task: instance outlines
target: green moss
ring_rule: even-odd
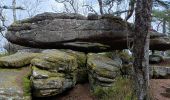
[[[118,77],[120,78],[117,78],[114,84],[110,87],[106,87],[98,86],[94,87],[93,94],[96,97],[100,100],[137,100],[135,96],[134,95],[132,87],[131,80],[126,78]]]
[[[56,72],[54,73],[55,72],[50,72],[46,70],[43,70],[34,66],[32,66],[32,70],[36,72],[37,74],[44,75],[50,77],[63,77],[66,76],[62,73],[58,73]]]
[[[0,53],[0,57],[8,56],[14,53],[2,52],[4,53]]]
[[[122,59],[122,60],[126,60],[131,62],[132,60],[133,62],[133,57],[128,54],[129,53],[124,51],[118,50],[111,52],[106,52],[102,54],[107,57],[112,58],[116,56]]]
[[[31,83],[28,77],[29,76],[25,76],[23,79],[23,86],[24,96],[30,96],[31,94]]]
[[[25,53],[21,52],[20,52],[7,56],[1,57],[0,60],[0,64],[1,62],[0,66],[3,67],[11,67],[15,68],[16,66],[16,68],[25,66],[26,65],[30,64],[30,61],[39,54],[35,53],[29,53],[23,52]]]

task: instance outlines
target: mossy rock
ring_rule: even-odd
[[[35,79],[46,79],[52,77],[64,77],[66,76],[62,73],[50,72],[46,70],[43,70],[34,66],[32,66],[32,77]]]
[[[75,72],[73,71],[77,70],[78,65],[77,63],[77,59],[73,56],[72,56],[65,52],[57,50],[45,50],[42,54],[33,59],[32,58],[31,64],[39,68],[44,69],[55,72],[61,72],[66,73]]]
[[[115,61],[109,58],[98,54],[97,54],[92,53],[88,54],[87,64],[88,68],[88,71],[92,74],[94,73],[100,76],[111,78],[115,78],[116,76],[120,74],[121,62]]]
[[[61,93],[65,91],[70,88],[74,87],[75,85],[75,83],[73,79],[68,79],[64,77],[56,76],[58,77],[52,77],[45,79],[34,79],[32,80],[33,86],[33,95],[36,97],[48,97],[56,95]]]
[[[118,77],[115,79],[115,83],[113,84],[111,85],[113,86],[107,87],[103,87],[99,85],[98,85],[92,88],[94,89],[91,91],[94,96],[99,100],[137,100],[137,99],[133,91],[134,91],[132,85],[132,83],[133,81],[127,78]]]
[[[65,50],[65,52],[66,52],[70,55],[75,57],[77,60],[78,65],[77,72],[77,83],[83,83],[88,82],[88,76],[86,62],[87,64],[87,57],[85,53],[76,51],[69,50]]]
[[[1,80],[0,83],[1,84],[0,87],[0,99],[5,100],[11,100],[9,99],[16,100],[31,100],[31,85],[29,77],[31,73],[31,68],[29,67],[22,67],[24,68],[16,69],[2,69],[1,67],[0,72],[0,77],[1,75],[0,80]]]
[[[39,55],[38,53],[33,53],[23,52],[19,52],[8,56],[1,57],[0,60],[0,67],[3,67],[8,68],[6,67],[13,68],[18,68],[23,67],[30,64],[31,60],[35,57]]]
[[[99,55],[101,54],[96,54],[90,53],[89,55],[88,53],[88,58],[87,62],[88,70],[89,81],[91,90],[95,90],[95,88],[99,86],[100,87],[107,88],[105,87],[110,87],[115,83],[115,79],[119,76],[120,76],[121,71],[120,70],[121,66],[121,62],[120,62],[117,60],[115,61],[105,56]]]

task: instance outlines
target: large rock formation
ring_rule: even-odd
[[[33,66],[32,80],[33,86],[33,92],[34,96],[39,97],[43,97],[56,95],[61,93],[70,88],[74,87],[77,81],[78,65],[76,57],[68,54],[68,53],[56,50],[45,50],[47,51],[43,51],[43,53],[32,60],[31,63]]]
[[[47,48],[70,49],[88,52],[92,51],[93,52],[94,52],[117,49],[126,49],[127,47],[127,41],[132,41],[131,37],[133,32],[133,29],[130,24],[125,22],[120,18],[115,17],[110,15],[96,16],[94,19],[92,15],[87,18],[81,15],[77,14],[54,13],[44,13],[36,16],[35,17],[13,23],[9,28],[8,26],[8,31],[6,35],[6,37],[10,42],[24,46],[27,46],[39,48]],[[152,31],[151,34],[151,49],[164,50],[169,49],[170,47],[169,38],[164,38],[167,37],[163,34],[160,34],[156,32]],[[163,46],[164,48],[161,47]]]
[[[104,87],[109,87],[113,86],[113,85],[116,80],[115,80],[120,74],[120,70],[122,66],[120,60],[114,59],[116,60],[113,60],[107,57],[97,54],[89,53],[91,54],[88,54],[87,66],[88,68],[89,81],[92,91],[95,91],[96,88],[101,87],[101,88]]]

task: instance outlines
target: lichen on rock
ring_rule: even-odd
[[[34,57],[38,56],[38,53],[33,53],[23,52],[19,52],[8,56],[1,57],[0,60],[0,67],[5,67],[5,68],[9,67],[14,68],[18,68],[23,67],[30,64],[30,62]]]

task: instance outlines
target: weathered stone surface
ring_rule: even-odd
[[[120,73],[121,63],[117,61],[115,61],[109,58],[105,57],[101,55],[95,54],[89,53],[91,54],[88,54],[87,64],[88,68],[88,72],[90,85],[92,90],[96,87],[100,86],[101,87],[108,87],[113,85],[115,81],[115,78],[120,75]]]
[[[159,55],[150,55],[149,58],[149,63],[153,64],[160,63],[163,61],[163,57]]]
[[[167,36],[163,36],[161,37],[157,37],[150,40],[150,46],[151,44],[150,49],[153,50],[161,50],[159,51],[169,50],[170,48],[170,38]]]
[[[72,55],[63,51],[55,50],[46,50],[42,52],[42,54],[37,57],[33,59],[32,58],[31,64],[33,65],[32,70],[33,68],[32,75],[33,91],[33,95],[37,97],[47,97],[59,94],[70,88],[74,87],[77,81],[78,65],[77,59],[72,53]]]
[[[121,37],[125,38],[127,34],[126,34],[129,29],[127,31],[125,27],[125,23],[122,19],[113,17],[103,17],[98,20],[88,20],[80,18],[76,19],[78,18],[75,17],[80,15],[73,14],[61,15],[64,16],[68,16],[72,15],[76,16],[72,18],[68,17],[68,19],[63,19],[63,17],[59,17],[60,15],[61,14],[49,13],[46,13],[35,16],[34,18],[27,19],[17,23],[12,24],[8,29],[8,31],[6,35],[6,38],[13,43],[25,46],[37,47],[42,48],[61,48],[65,49],[65,48],[82,51],[95,51],[99,50],[100,51],[110,49],[112,48],[108,46],[108,42],[110,46],[111,42],[112,42],[115,46],[120,39]],[[114,46],[115,49],[119,49],[123,47],[120,47]],[[119,46],[123,45],[127,45],[125,44],[119,44]],[[126,25],[130,28],[129,24]],[[114,40],[115,42],[112,41]]]
[[[13,68],[18,67],[16,68],[27,66],[25,65],[29,65],[31,60],[39,54],[37,53],[33,53],[23,52],[19,52],[8,56],[1,57],[0,60],[0,67],[11,67]]]
[[[170,78],[170,67],[168,66],[162,66],[150,65],[150,75],[154,78]]]
[[[64,51],[66,52],[70,55],[74,56],[77,60],[78,65],[77,72],[77,83],[81,83],[88,82],[87,65],[86,67],[87,59],[87,57],[85,53],[81,52],[80,52],[69,50]]]
[[[71,49],[86,52],[96,52],[112,50],[123,49],[129,48],[127,46],[127,41],[129,41],[133,40],[131,39],[133,31],[133,26],[128,23],[125,22],[121,19],[120,18],[109,15],[98,16],[93,14],[88,16],[88,18],[84,17],[81,15],[77,14],[55,13],[43,13],[31,18],[17,22],[8,27],[8,31],[6,35],[6,37],[10,42],[24,46],[42,48]],[[168,37],[164,34],[161,34],[152,30],[151,31],[151,36],[150,49],[161,50],[165,50],[170,49],[170,41]],[[129,37],[128,40],[127,40],[127,36]]]
[[[29,79],[29,74],[30,76],[31,71],[30,67],[25,67],[21,69],[0,69],[0,77],[1,75],[0,80],[0,100],[31,100],[31,87]]]
[[[7,50],[7,51],[11,53],[22,52],[32,52],[37,53],[43,51],[43,49],[35,48],[28,47],[22,46],[8,42],[8,43],[5,44],[3,48]]]
[[[36,66],[42,69],[45,69],[56,72],[60,71],[65,72],[72,72],[77,69],[77,59],[73,56],[69,55],[68,53],[57,50],[44,50],[41,55],[38,56],[33,59],[32,58],[31,64]]]

